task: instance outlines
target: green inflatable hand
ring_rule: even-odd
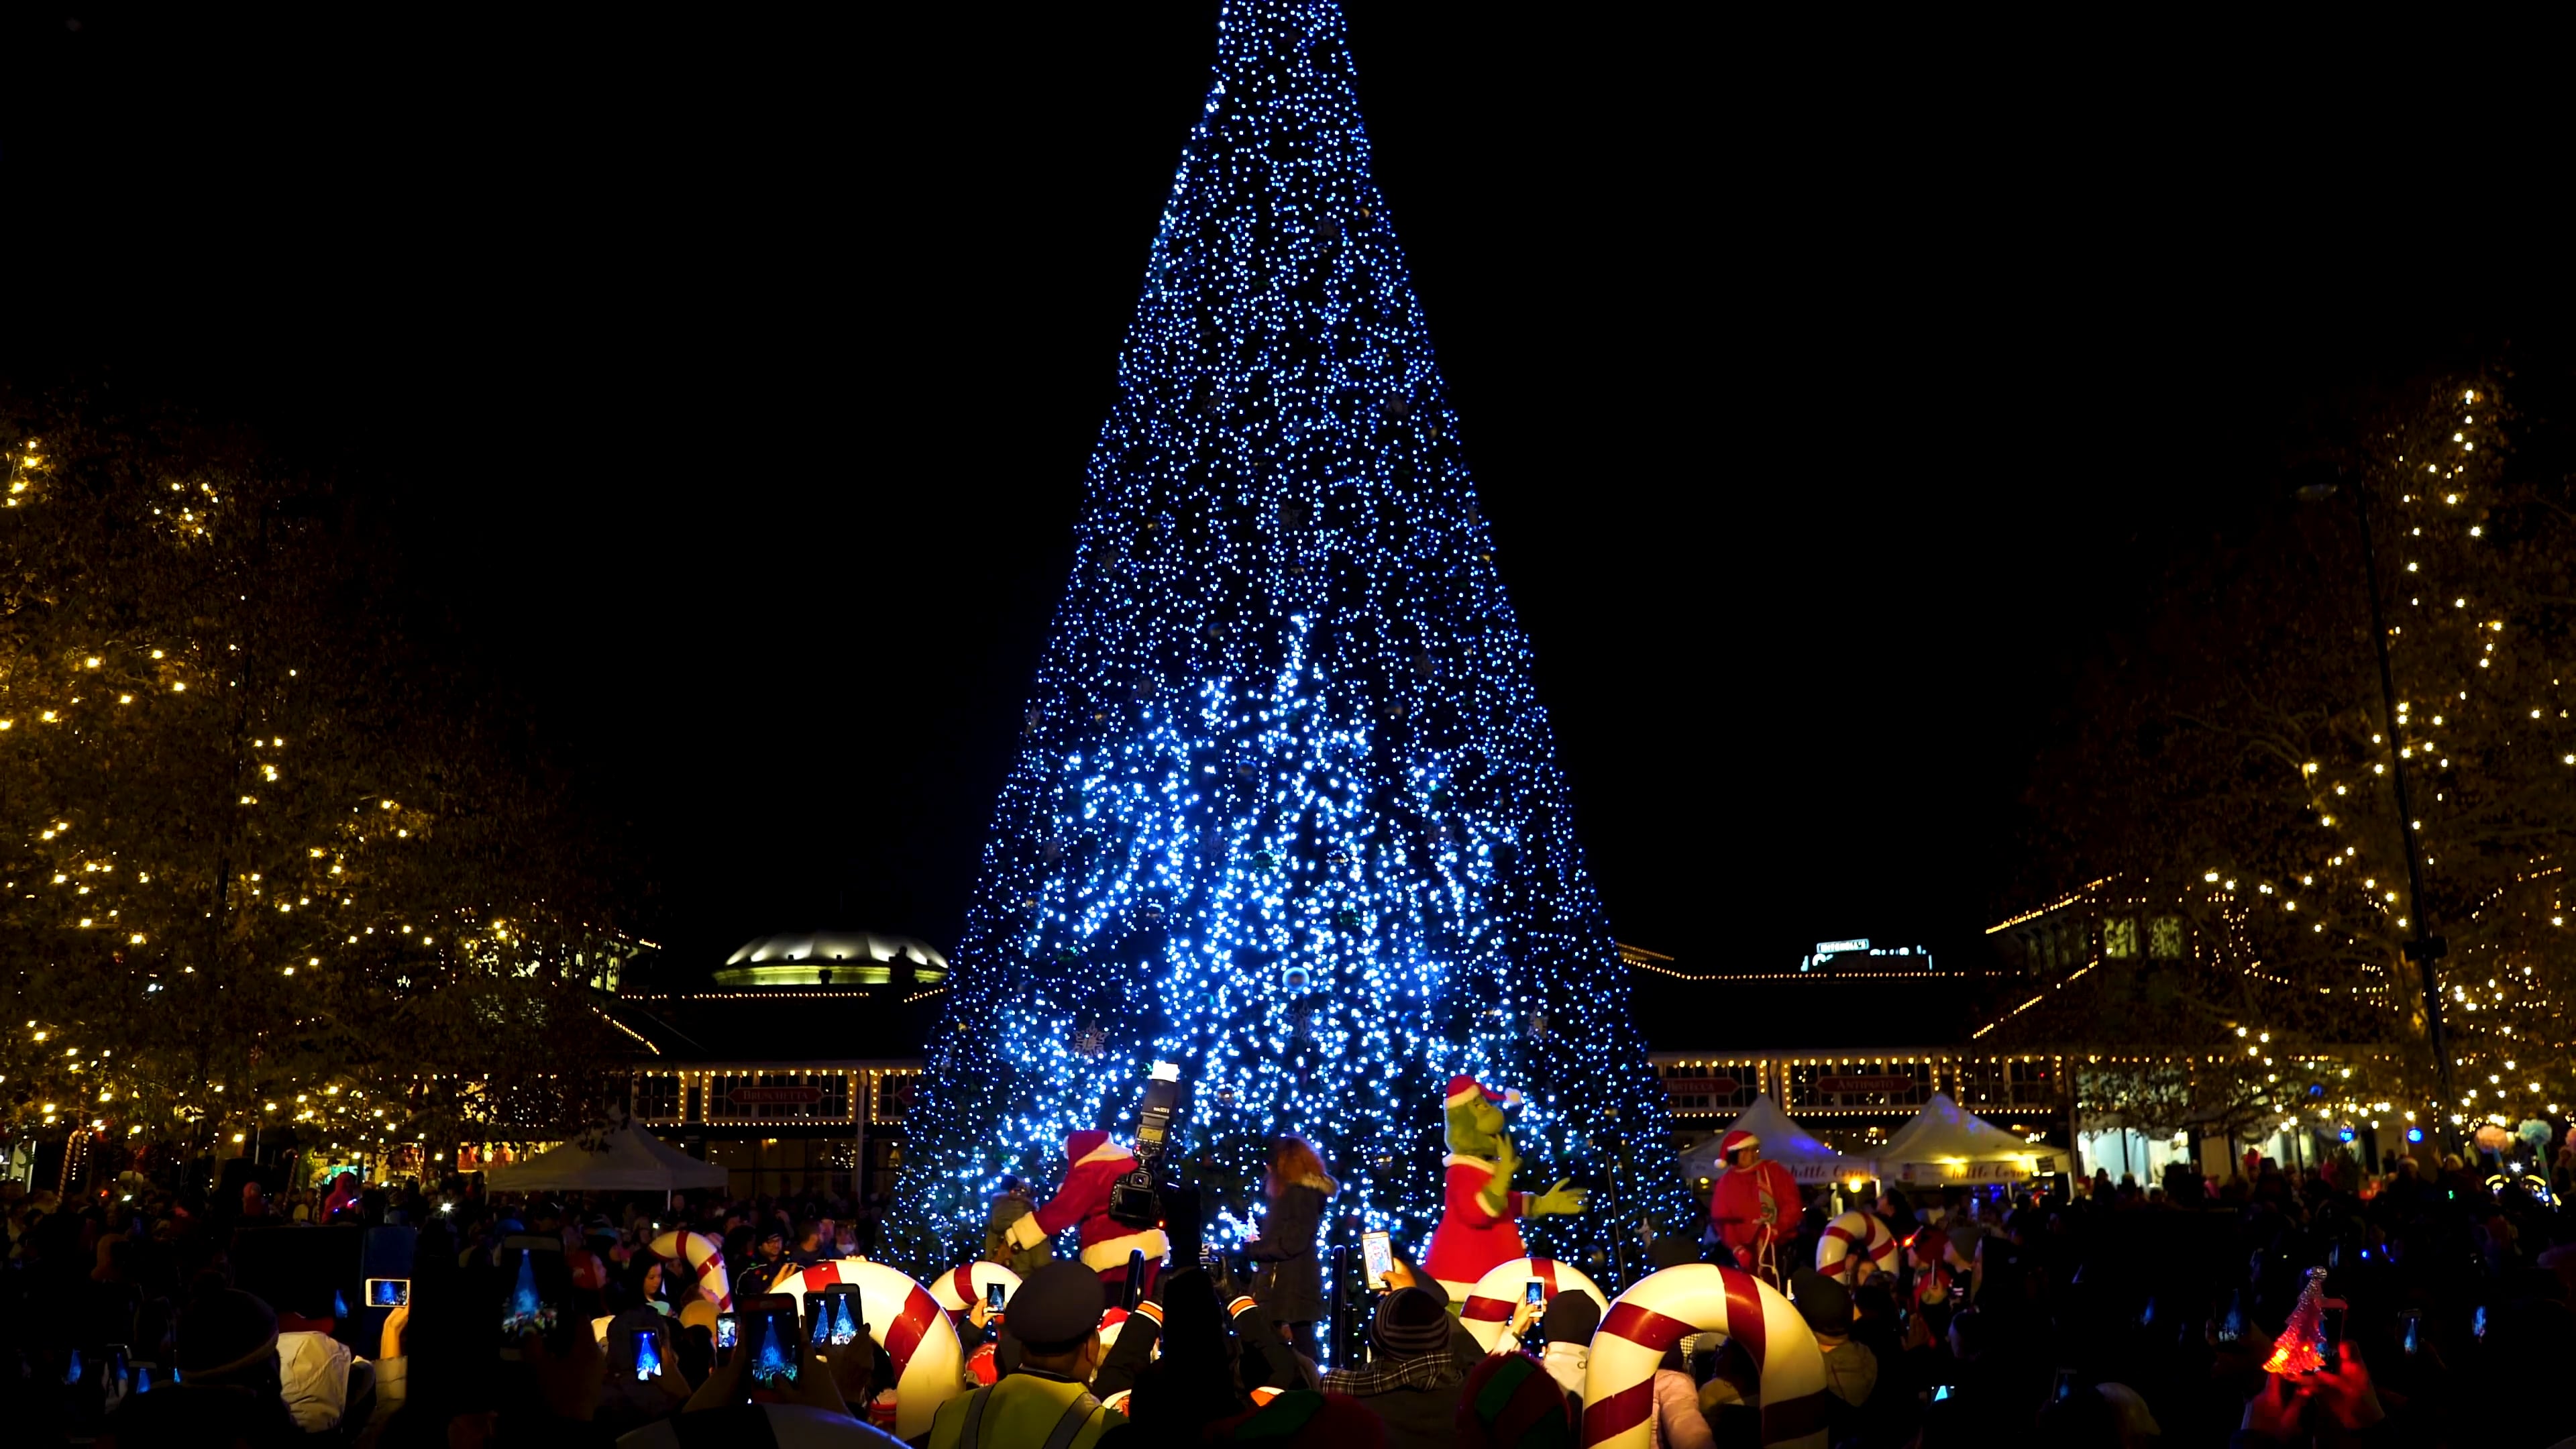
[[[1560,1215],[1578,1215],[1586,1209],[1589,1191],[1572,1187],[1570,1179],[1559,1181],[1553,1189],[1533,1196],[1529,1201],[1526,1211],[1529,1216]]]

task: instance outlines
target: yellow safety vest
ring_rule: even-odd
[[[1092,1449],[1111,1426],[1127,1422],[1124,1415],[1105,1407],[1080,1383],[1016,1372],[991,1385],[949,1400],[937,1409],[929,1438],[930,1449]]]

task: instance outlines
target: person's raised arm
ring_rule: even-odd
[[[1163,1305],[1150,1297],[1140,1301],[1121,1326],[1118,1338],[1092,1376],[1092,1393],[1106,1402],[1114,1395],[1132,1390],[1138,1373],[1150,1360],[1162,1328]],[[1169,1278],[1162,1282],[1162,1291],[1168,1291]]]

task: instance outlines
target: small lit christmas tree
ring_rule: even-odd
[[[2327,1344],[2324,1329],[2324,1268],[2311,1268],[2286,1326],[2275,1342],[2273,1350],[2263,1366],[2266,1372],[2281,1375],[2301,1375],[2316,1372],[2326,1365]]]

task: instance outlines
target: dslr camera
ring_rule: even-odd
[[[1162,1165],[1168,1144],[1171,1124],[1179,1110],[1182,1093],[1177,1063],[1158,1062],[1153,1065],[1146,1085],[1137,1126],[1135,1150],[1138,1166],[1111,1186],[1108,1208],[1109,1217],[1127,1226],[1140,1228],[1158,1225],[1164,1217],[1161,1199]]]

